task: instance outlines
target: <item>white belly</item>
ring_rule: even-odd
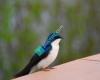
[[[34,66],[30,72],[31,73],[35,72],[37,70],[48,67],[53,61],[54,63],[54,61],[56,58],[58,54],[59,50],[59,43],[61,39],[59,39],[55,41],[50,45],[52,45],[52,49],[48,55],[47,57],[42,60],[35,66]]]
[[[49,55],[38,63],[37,66],[40,70],[40,68],[45,68],[49,66],[53,61],[54,63],[55,58],[56,59],[59,49],[59,45],[55,46],[53,46],[52,49],[52,51],[50,51]]]

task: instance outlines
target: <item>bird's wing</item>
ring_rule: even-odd
[[[49,49],[45,51],[40,53],[36,53],[34,54],[29,62],[23,70],[14,76],[15,78],[18,77],[23,76],[29,73],[32,68],[37,64],[44,58],[49,54],[50,49]]]

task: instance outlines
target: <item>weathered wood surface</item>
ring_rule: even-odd
[[[41,71],[31,74],[21,77],[14,79],[12,80],[100,80],[100,54],[96,54],[98,55],[95,55],[84,58],[76,60],[66,63],[53,67],[55,68],[49,71]]]

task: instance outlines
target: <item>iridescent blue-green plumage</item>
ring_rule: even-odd
[[[33,66],[37,65],[41,60],[48,56],[50,51],[52,48],[51,43],[55,40],[59,38],[61,38],[60,34],[56,32],[49,34],[48,38],[47,39],[43,45],[41,45],[34,50],[34,54],[31,59],[30,61],[22,71],[15,75],[15,77],[19,77],[25,75],[29,73]]]
[[[48,52],[51,48],[51,41],[52,43],[55,39],[60,38],[62,37],[58,34],[60,33],[55,32],[50,34],[49,35],[45,43],[43,44],[45,45],[42,45],[37,48],[36,47],[35,53],[39,55],[40,56],[46,52]]]

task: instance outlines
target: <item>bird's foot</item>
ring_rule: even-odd
[[[53,67],[49,67],[46,69],[56,69]]]
[[[45,68],[43,69],[41,70],[43,71],[50,71],[50,70]]]
[[[52,69],[56,69],[52,67],[47,67],[40,70],[45,71],[50,71]]]

